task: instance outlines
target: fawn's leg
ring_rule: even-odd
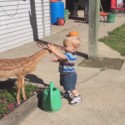
[[[20,102],[20,92],[22,85],[21,80],[21,76],[18,76],[17,79],[17,95],[16,100],[17,98],[17,103],[19,106]]]
[[[24,77],[23,75],[22,82],[22,94],[23,100],[24,100],[28,99],[26,97],[25,90],[25,86]]]
[[[24,75],[19,75],[17,78],[17,104],[20,104],[20,97],[21,87],[22,89],[22,95],[24,100],[26,100],[25,90],[24,85]]]

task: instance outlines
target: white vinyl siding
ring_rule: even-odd
[[[40,39],[51,34],[50,14],[50,1],[48,0],[0,0],[0,52],[2,52],[16,47],[33,41],[34,40]]]

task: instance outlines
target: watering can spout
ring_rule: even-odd
[[[57,111],[62,107],[62,103],[61,99],[60,90],[55,87],[54,86],[54,82],[51,81],[48,88],[44,89],[43,93],[42,104],[43,110],[52,112]]]

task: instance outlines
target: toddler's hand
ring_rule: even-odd
[[[52,44],[47,44],[47,49],[48,49],[53,52],[56,50],[56,46],[55,46]]]
[[[58,62],[58,58],[54,58],[50,61],[57,62]]]

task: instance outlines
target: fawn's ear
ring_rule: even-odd
[[[36,42],[37,45],[42,49],[47,47],[48,46],[46,45],[51,43],[44,41],[40,41],[42,42]],[[53,45],[57,47],[55,48],[63,51],[66,49],[64,47],[59,45],[53,44]]]
[[[37,44],[36,42],[37,46],[41,48],[41,49],[46,48],[47,45],[41,42],[37,42]]]

